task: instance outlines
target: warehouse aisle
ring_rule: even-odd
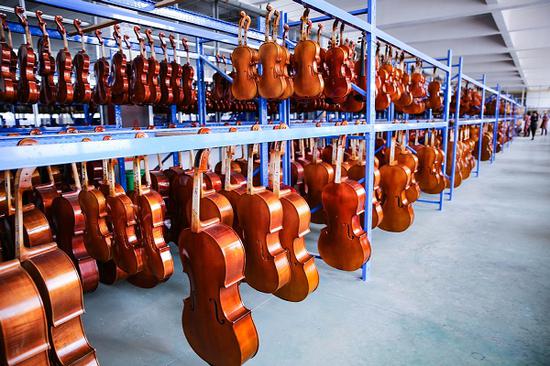
[[[456,192],[454,201],[446,204],[441,214],[428,205],[415,204],[416,218],[414,225],[404,234],[393,234],[375,230],[371,276],[367,284],[357,280],[360,273],[347,273],[334,270],[318,260],[321,277],[320,288],[305,302],[294,304],[252,290],[246,285],[241,286],[244,302],[251,309],[260,335],[260,351],[249,365],[386,365],[419,364],[423,365],[534,364],[550,364],[550,281],[550,138],[537,137],[534,142],[519,137],[493,164],[483,163],[480,177],[467,180]],[[188,294],[188,283],[178,259],[176,273],[170,281],[152,290],[137,289],[126,283],[111,287],[101,285],[97,292],[85,297],[87,312],[84,318],[88,337],[97,349],[101,365],[112,366],[203,365],[201,361],[189,347],[181,330],[182,299]],[[310,249],[315,249],[316,227],[310,235]]]

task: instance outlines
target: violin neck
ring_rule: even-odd
[[[134,189],[138,196],[142,195],[141,173],[140,159],[139,157],[135,157],[133,163],[134,183],[135,189]]]
[[[249,152],[247,167],[247,193],[252,194],[254,186],[253,182],[254,170],[254,153],[252,148]]]
[[[76,163],[72,162],[71,165],[72,173],[75,185],[76,190],[79,191],[80,191],[82,187],[81,184],[80,180]]]
[[[87,167],[86,162],[82,162],[81,164],[82,180],[82,187],[83,185],[84,189],[87,189],[89,182],[88,184],[88,180]]]
[[[273,192],[278,198],[280,195],[280,189],[281,181],[280,177],[281,169],[281,152],[279,151],[275,151],[273,155],[273,175],[272,182]]]
[[[196,233],[200,231],[201,224],[200,219],[200,204],[202,189],[203,178],[199,168],[195,168],[193,179],[193,187],[192,204],[191,227],[191,231]]]
[[[341,167],[343,159],[343,146],[341,144],[337,143],[333,148],[333,150],[336,150],[336,157],[335,178],[335,183],[337,184],[341,183]]]

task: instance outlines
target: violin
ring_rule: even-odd
[[[283,100],[289,98],[294,94],[294,82],[291,76],[290,65],[291,55],[286,45],[286,41],[288,34],[290,28],[289,28],[288,24],[285,24],[282,39],[282,46],[279,46],[282,50],[283,55],[281,63],[282,67],[282,71],[283,77],[286,83],[286,87],[284,92],[279,99]],[[277,42],[279,20],[280,16],[280,12],[276,10],[274,20],[274,24],[272,28],[272,38]]]
[[[296,187],[298,191],[301,194],[305,195],[304,173],[304,169],[303,164],[297,161],[295,157],[296,155],[294,148],[294,143],[292,142],[290,146],[291,152],[290,156],[291,172],[291,186]]]
[[[148,64],[147,83],[148,84],[150,93],[149,98],[145,103],[152,104],[157,104],[160,102],[162,94],[161,91],[161,84],[159,84],[160,65],[156,58],[156,55],[154,45],[154,40],[152,36],[152,29],[146,29],[145,34],[147,38],[150,50],[150,56],[148,60]]]
[[[167,46],[164,40],[165,36],[163,32],[159,32],[158,36],[164,55],[164,60],[160,64],[160,71],[159,75],[161,95],[159,103],[162,105],[166,106],[170,105],[174,103],[174,95],[172,89],[171,83],[172,77],[172,66],[168,59],[167,50]]]
[[[100,58],[95,62],[94,67],[94,72],[96,83],[96,85],[93,90],[93,100],[96,104],[103,105],[110,104],[112,95],[111,91],[111,87],[108,82],[109,74],[109,63],[105,55],[104,41],[101,35],[102,33],[99,29],[95,31],[95,35],[98,40],[100,47]]]
[[[39,91],[38,84],[35,77],[35,70],[37,58],[32,46],[32,39],[24,8],[20,6],[15,6],[15,13],[25,30],[26,39],[26,43],[21,44],[17,53],[19,69],[19,79],[17,89],[18,101],[25,104],[35,104],[39,99]]]
[[[151,98],[148,80],[149,70],[149,61],[146,55],[145,45],[145,41],[140,32],[141,29],[138,25],[133,28],[140,46],[140,54],[133,59],[132,64],[132,71],[133,73],[131,89],[132,93],[132,103],[140,105],[147,103]]]
[[[7,23],[7,15],[2,13],[0,17],[2,24],[0,31],[0,101],[7,103],[12,103],[17,100],[16,79],[17,57],[13,49],[11,33]]]
[[[221,100],[225,97],[225,89],[227,80],[221,75],[220,71],[216,71],[213,76],[213,82],[214,82],[212,90],[212,94],[213,98]],[[220,55],[216,53],[216,63],[219,69],[220,59]]]
[[[386,69],[378,66],[381,61],[385,65],[387,65],[384,58],[380,53],[380,44],[381,43],[377,42],[376,56],[377,70],[375,84],[376,82],[376,87],[375,110],[378,111],[383,111],[387,109],[391,103],[390,93],[392,89],[393,85],[390,79],[390,75]]]
[[[76,103],[81,103],[85,104],[90,103],[92,95],[91,87],[89,81],[90,58],[86,51],[83,31],[81,27],[81,21],[78,19],[74,19],[73,24],[81,40],[81,50],[76,53],[72,61],[75,73],[75,82],[73,86],[74,93],[73,100]]]
[[[351,92],[351,83],[346,72],[347,60],[349,56],[346,50],[342,45],[343,40],[341,38],[339,46],[336,39],[336,32],[339,20],[336,20],[333,25],[330,46],[325,55],[325,63],[327,71],[327,77],[324,81],[325,83],[324,93],[326,97],[337,103],[343,101],[347,95]]]
[[[0,263],[0,333],[5,335],[0,343],[0,363],[7,365],[32,365],[43,366],[50,365],[49,358],[49,352],[48,325],[45,310],[38,290],[32,278],[21,265],[20,258],[21,250],[13,245],[13,249],[17,254],[14,259]],[[5,171],[4,176],[6,198],[6,214],[13,214],[10,181],[10,171]]]
[[[417,177],[420,189],[424,192],[431,194],[438,194],[444,190],[446,186],[445,178],[441,170],[441,165],[444,158],[439,150],[433,145],[434,134],[432,131],[432,140],[431,144],[428,144],[429,139],[426,137],[423,145],[418,145],[417,152],[418,161],[419,161]]]
[[[182,67],[182,85],[183,93],[182,106],[194,106],[197,101],[197,93],[193,86],[193,81],[195,72],[193,67],[191,66],[189,56],[189,48],[187,43],[187,39],[182,38],[182,44],[186,52],[186,63]],[[227,83],[227,80],[223,80]]]
[[[232,171],[233,169],[233,163],[234,146],[225,147],[224,168],[223,176],[224,178],[224,189],[219,192],[228,199],[235,212],[238,207],[240,198],[246,193],[246,179],[240,174]],[[236,233],[242,238],[243,234],[242,229],[239,223],[238,214],[233,214],[233,221],[231,225]]]
[[[355,62],[355,72],[358,76],[356,82],[359,87],[366,91],[367,82],[366,78],[365,63],[365,53],[366,33],[363,33],[361,41],[361,45],[360,56],[359,60]],[[343,109],[348,112],[353,112],[355,113],[363,111],[365,108],[365,99],[362,95],[355,91],[352,91],[348,96],[344,104],[343,105]]]
[[[275,194],[269,191],[263,186],[255,187],[253,183],[253,169],[254,157],[257,153],[257,145],[251,145],[248,154],[247,192],[240,197],[237,210],[239,222],[243,229],[243,235],[246,254],[246,264],[245,275],[248,284],[258,291],[269,293],[274,293],[290,281],[291,272],[286,250],[281,245],[279,236],[283,222],[283,210],[281,202]]]
[[[443,99],[441,89],[441,82],[439,78],[435,76],[436,68],[433,68],[433,74],[432,81],[428,85],[428,89],[429,97],[427,101],[427,107],[435,111],[441,111],[443,106]]]
[[[116,264],[124,271],[130,275],[134,275],[140,272],[144,269],[144,250],[136,232],[137,225],[134,205],[129,197],[122,191],[117,191],[115,185],[114,164],[114,160],[108,164],[109,172],[109,192],[107,201],[109,216],[112,221],[113,229],[113,258]]]
[[[420,190],[419,185],[415,177],[418,171],[418,166],[419,162],[417,156],[411,152],[406,149],[406,145],[402,133],[400,135],[401,137],[399,146],[400,146],[399,152],[397,156],[397,162],[402,165],[406,166],[410,169],[411,173],[411,179],[409,187],[406,190],[405,194],[409,203],[415,202],[420,196]]]
[[[232,229],[215,218],[205,222],[201,221],[201,193],[203,185],[202,178],[208,166],[209,150],[200,150],[197,154],[194,165],[191,227],[183,230],[178,239],[179,252],[184,271],[189,277],[191,289],[190,294],[184,301],[182,320],[184,334],[194,351],[209,364],[217,364],[240,365],[255,355],[259,346],[258,335],[249,310],[245,308],[240,297],[239,284],[244,279],[245,261],[245,253],[243,245],[238,236]],[[203,265],[209,263],[208,267]]]
[[[462,153],[462,146],[459,142],[456,147],[455,167],[454,178],[454,189],[460,186],[462,182],[463,178],[463,174]],[[446,174],[450,177],[452,176],[452,164],[453,156],[452,152],[454,148],[455,140],[453,129],[449,129],[449,136],[448,149],[451,153],[447,154],[446,170]]]
[[[33,191],[33,201],[38,208],[43,212],[51,223],[52,214],[51,207],[54,199],[60,195],[56,187],[55,182],[53,175],[52,168],[49,166],[46,168],[48,177],[48,181],[47,183],[35,185]],[[19,142],[24,143],[25,139]]]
[[[269,5],[266,7],[267,13],[265,20],[265,40],[260,47],[258,52],[259,56],[259,60],[262,66],[262,74],[259,78],[258,83],[258,92],[260,96],[266,99],[279,99],[285,91],[287,86],[285,78],[283,76],[282,64],[284,55],[282,49],[277,43],[275,39],[270,38],[270,28],[272,18],[276,11]]]
[[[414,213],[411,203],[407,200],[406,191],[410,186],[412,172],[407,166],[398,163],[395,159],[395,137],[391,142],[388,163],[380,168],[382,196],[381,202],[384,215],[382,221],[379,226],[382,230],[393,232],[401,232],[407,229],[414,222]]]
[[[301,23],[300,40],[297,44],[294,50],[293,61],[293,67],[295,71],[294,84],[294,92],[297,97],[308,98],[318,98],[323,92],[325,83],[322,74],[318,70],[318,66],[323,62],[320,56],[321,48],[318,42],[308,39],[308,35],[306,28],[310,9],[306,8],[301,18]],[[320,33],[322,28],[318,28]]]
[[[118,105],[125,104],[129,101],[129,82],[127,68],[128,64],[122,46],[122,37],[120,33],[120,25],[116,24],[114,26],[113,37],[117,43],[118,47],[118,51],[113,56],[111,66],[111,81],[110,85],[111,89],[111,102]]]
[[[52,221],[57,233],[56,238],[59,248],[63,250],[71,259],[79,275],[84,292],[93,292],[97,288],[99,280],[99,274],[96,261],[88,254],[84,242],[85,218],[79,203],[79,196],[81,189],[81,185],[76,163],[72,163],[71,166],[73,178],[75,185],[75,190],[64,193],[53,200],[51,211],[52,211]]]
[[[183,102],[184,96],[182,85],[182,67],[180,64],[179,58],[177,55],[177,47],[174,34],[170,34],[169,39],[173,52],[173,59],[171,63],[171,68],[172,70],[170,82],[171,87],[173,96],[173,103],[180,106]]]
[[[358,269],[370,258],[371,250],[368,238],[360,223],[360,215],[364,210],[366,195],[365,189],[358,183],[350,179],[342,180],[341,171],[345,142],[345,136],[341,136],[334,148],[337,150],[337,157],[334,181],[324,187],[322,193],[322,202],[327,224],[321,231],[318,241],[319,252],[324,261],[331,266],[341,270],[352,271]]]
[[[170,190],[170,183],[169,179],[165,173],[163,167],[163,163],[160,154],[157,154],[158,168],[150,171],[151,181],[151,185],[152,189],[160,194],[163,198],[165,202],[169,200]]]
[[[39,63],[38,73],[41,77],[40,90],[40,95],[39,99],[42,104],[50,105],[55,104],[56,100],[57,88],[54,81],[55,65],[55,61],[51,53],[50,47],[51,43],[46,27],[46,24],[42,17],[42,11],[38,10],[35,13],[43,36],[39,39],[38,46],[38,59]]]
[[[319,151],[313,140],[311,141],[312,151],[312,162],[304,167],[304,178],[306,189],[306,201],[311,208],[317,208],[322,202],[322,193],[325,186],[334,180],[334,170],[333,166],[323,161],[319,157]],[[323,212],[318,210],[312,214],[311,221],[315,223],[325,223],[325,218]]]
[[[74,94],[73,85],[71,79],[71,75],[73,67],[71,53],[70,55],[68,44],[65,27],[62,25],[63,17],[59,15],[55,17],[55,21],[58,31],[62,36],[64,44],[64,48],[60,49],[56,57],[56,62],[58,75],[57,96],[57,102],[62,105],[71,104],[73,100]]]
[[[281,189],[281,156],[283,149],[283,144],[279,142],[275,142],[273,150],[273,156],[274,160],[272,165],[274,168],[272,185],[275,196],[279,198],[283,209],[283,218],[282,229],[279,234],[281,245],[287,252],[290,266],[290,281],[273,294],[278,297],[288,301],[298,302],[303,300],[318,287],[319,279],[319,275],[313,257],[307,251],[305,244],[305,237],[310,231],[309,227],[311,214],[309,207],[304,199],[298,194],[289,189]],[[288,128],[283,123],[279,128]]]
[[[48,321],[50,343],[52,347],[51,354],[52,363],[64,365],[78,361],[88,365],[99,365],[97,361],[94,348],[88,343],[83,326],[81,316],[84,312],[82,293],[82,286],[77,272],[71,260],[64,252],[59,249],[53,240],[46,242],[33,241],[33,236],[28,236],[27,248],[24,244],[24,231],[31,232],[29,227],[25,228],[29,224],[33,227],[38,223],[42,226],[48,226],[47,218],[36,209],[31,209],[33,221],[26,220],[24,215],[15,215],[16,234],[15,238],[16,248],[20,253],[22,265],[32,278],[37,287],[43,302]],[[23,191],[31,189],[31,182],[30,178],[35,168],[19,169],[16,174],[16,212],[23,212],[22,195]]]
[[[231,91],[235,99],[240,100],[250,100],[256,97],[258,93],[258,86],[256,81],[257,77],[257,64],[259,59],[258,52],[247,45],[247,32],[251,22],[250,17],[242,10],[240,14],[238,41],[238,46],[233,51],[231,55],[231,59],[234,71],[233,78],[233,82],[231,86]]]
[[[400,81],[398,87],[400,88],[400,92],[401,96],[400,96],[399,100],[393,101],[398,111],[403,112],[403,108],[409,107],[414,101],[413,96],[410,91],[410,75],[406,72],[404,64],[404,52],[402,52],[400,58],[399,67],[398,71],[401,73],[401,77],[399,81]]]

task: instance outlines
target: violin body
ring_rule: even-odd
[[[409,203],[415,202],[420,196],[420,188],[418,183],[415,177],[418,171],[418,167],[419,161],[416,155],[406,150],[402,150],[397,153],[397,162],[408,167],[411,172],[411,180],[410,184],[405,193]]]
[[[285,285],[275,292],[276,296],[289,301],[298,302],[303,300],[312,292],[317,288],[319,281],[319,275],[312,256],[308,252],[305,245],[305,235],[310,232],[309,227],[311,214],[308,206],[305,200],[299,195],[288,190],[280,196],[280,200],[283,207],[283,228],[280,232],[280,241],[283,248],[288,252],[291,276],[289,283]]]
[[[212,365],[240,365],[255,355],[259,347],[258,336],[250,311],[242,303],[239,290],[239,284],[244,278],[245,256],[243,245],[233,230],[225,225],[213,221],[196,234],[189,229],[183,230],[178,240],[180,255],[184,270],[189,278],[191,287],[190,296],[184,300],[182,322],[184,333],[193,350],[204,360]],[[209,263],[206,268],[203,263]]]
[[[348,179],[340,183],[330,183],[323,189],[322,196],[323,208],[328,226],[322,229],[318,241],[319,252],[324,261],[331,266],[341,270],[352,271],[358,269],[370,258],[371,250],[366,233],[362,228],[359,215],[364,211],[366,193],[364,188],[357,182]]]
[[[106,262],[112,259],[112,236],[107,223],[107,202],[105,197],[100,190],[93,188],[81,190],[79,194],[79,203],[85,218],[86,222],[84,234],[84,243],[87,251],[91,257],[101,262]]]
[[[419,162],[418,170],[418,174],[417,174],[419,186],[422,191],[431,194],[437,194],[441,192],[445,189],[446,183],[441,171],[441,165],[443,158],[438,150],[431,146],[420,146],[417,150],[417,154]]]
[[[403,165],[394,162],[384,165],[380,168],[381,180],[380,185],[383,193],[382,198],[383,219],[379,226],[382,230],[394,232],[401,232],[407,229],[414,222],[414,212],[406,196],[406,191],[410,185],[412,171],[409,168]]]
[[[111,102],[118,105],[125,104],[129,101],[129,81],[127,67],[128,67],[126,57],[122,51],[117,51],[114,55],[112,59],[111,70]]]
[[[30,45],[26,44],[22,44],[19,48],[17,53],[19,69],[20,70],[17,91],[19,102],[26,104],[35,104],[39,99],[39,91],[37,82],[35,76],[35,68],[37,59],[34,51]]]
[[[49,46],[49,41],[44,38],[39,38],[38,44],[39,64],[38,73],[41,77],[40,90],[40,95],[39,99],[41,103],[48,105],[55,104],[56,100],[57,89],[54,80],[55,67],[56,63],[53,57],[50,53]]]
[[[182,79],[182,66],[174,60],[171,63],[171,75],[170,84],[172,92],[173,98],[173,104],[182,105],[184,98],[184,94],[181,83]]]
[[[258,62],[258,53],[254,50],[246,46],[240,46],[235,48],[231,56],[232,64],[235,70],[233,76],[233,82],[231,86],[231,91],[234,98],[238,100],[250,100],[256,97],[258,93],[258,86],[256,82],[257,73],[256,69],[256,65]]]
[[[47,320],[42,301],[37,288],[29,274],[22,268],[18,259],[0,263],[0,309],[10,309],[10,311],[0,311],[0,331],[3,335],[0,339],[0,363],[4,365],[25,366],[49,366],[49,347]]]
[[[99,280],[99,273],[96,261],[87,252],[84,242],[85,220],[78,200],[79,192],[72,191],[54,199],[52,206],[53,223],[56,228],[56,241],[60,249],[64,251],[71,259],[79,275],[84,292],[92,292],[97,288]]]
[[[347,61],[348,56],[345,50],[341,47],[331,47],[326,51],[325,58],[326,69],[328,74],[325,83],[324,93],[326,97],[335,101],[338,102],[344,101],[346,96],[351,92],[351,84],[345,73],[344,63]]]
[[[90,59],[88,54],[83,50],[76,53],[73,59],[73,63],[75,71],[75,82],[73,86],[74,92],[74,103],[81,103],[85,104],[90,103],[92,97],[92,93],[91,88],[89,81],[89,77]]]
[[[373,184],[373,188],[372,211],[372,221],[371,226],[373,229],[379,225],[383,218],[383,212],[382,207],[380,201],[380,171],[378,167],[378,163],[376,157],[375,159]],[[348,171],[348,178],[352,180],[357,182],[365,177],[365,161],[361,160],[359,163],[351,167]],[[363,223],[363,215],[361,215],[361,221],[359,222]],[[366,186],[363,182],[362,187]]]
[[[61,49],[58,53],[56,57],[56,62],[58,74],[59,74],[57,88],[57,102],[62,105],[71,104],[73,100],[74,94],[73,86],[71,79],[71,75],[73,67],[72,62],[72,57],[67,49]]]
[[[246,260],[245,276],[248,284],[260,292],[274,293],[289,282],[291,273],[286,251],[281,245],[279,234],[282,228],[283,220],[283,208],[281,203],[274,193],[268,191],[263,187],[255,187],[255,192],[242,194],[238,203],[238,216],[239,222],[243,229],[243,242],[245,246]]]
[[[297,97],[308,98],[315,98],[320,96],[323,92],[325,84],[322,74],[318,70],[318,64],[322,63],[320,56],[320,47],[318,43],[312,40],[301,40],[295,47],[293,58],[293,67],[296,73],[293,81],[294,83],[294,92]]]
[[[0,42],[0,100],[8,103],[17,101],[16,83],[16,71],[17,57],[11,47],[5,42]]]
[[[330,165],[324,162],[313,162],[304,167],[304,177],[306,188],[306,200],[310,208],[315,208],[322,204],[322,193],[325,186],[334,180],[334,168]],[[311,221],[315,223],[325,223],[325,218],[321,209],[311,214]]]
[[[95,76],[96,84],[93,91],[93,99],[96,104],[103,105],[110,104],[112,95],[111,92],[111,88],[108,81],[109,73],[109,64],[106,58],[102,57],[95,62],[94,67],[94,72]]]
[[[174,96],[171,84],[172,76],[172,66],[166,59],[160,62],[160,71],[159,75],[161,96],[160,97],[159,103],[166,106],[174,103]]]
[[[147,103],[151,97],[151,93],[147,79],[149,74],[149,62],[146,58],[141,55],[135,57],[132,63],[132,71],[133,73],[131,89],[132,93],[132,102],[139,105]]]
[[[148,83],[150,93],[149,98],[147,101],[148,104],[157,104],[160,102],[162,94],[161,89],[161,85],[164,81],[159,84],[159,80],[160,66],[159,62],[153,57],[148,57],[148,62],[147,85]]]
[[[195,105],[197,101],[197,97],[196,90],[194,90],[193,85],[194,76],[195,72],[193,67],[188,63],[182,66],[182,85],[183,93],[182,106],[191,106]]]

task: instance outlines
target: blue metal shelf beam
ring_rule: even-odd
[[[309,20],[314,23],[318,22],[329,21],[333,19],[333,18],[334,17],[325,15],[326,16],[323,16],[311,18]],[[359,15],[368,14],[368,8],[364,8],[355,10],[349,12],[349,14],[354,15]],[[301,21],[295,21],[293,22],[289,22],[287,23],[289,27],[293,27],[301,25]]]

